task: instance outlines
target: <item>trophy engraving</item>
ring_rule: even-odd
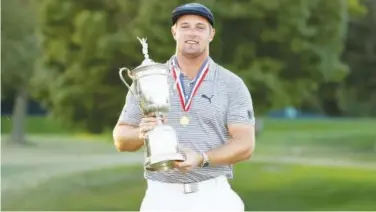
[[[174,129],[167,124],[165,124],[158,118],[162,118],[170,111],[170,94],[171,89],[168,80],[170,71],[168,65],[157,63],[150,59],[148,52],[147,38],[138,38],[142,46],[142,52],[145,58],[141,65],[131,71],[127,67],[120,68],[119,75],[122,81],[128,88],[131,94],[135,96],[139,103],[140,108],[144,115],[151,114],[155,114],[157,120],[157,126],[146,134],[144,141],[145,151],[145,157],[144,166],[146,170],[153,171],[168,171],[174,169],[174,161],[184,161],[184,157],[179,151],[178,138]],[[127,71],[128,77],[132,79],[132,87],[125,80],[123,76],[123,71]]]

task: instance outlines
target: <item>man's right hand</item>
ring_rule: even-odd
[[[157,124],[158,119],[161,120],[162,120],[162,123],[167,123],[167,117],[162,118],[158,117],[158,118],[154,115],[152,114],[153,115],[146,116],[142,118],[139,125],[140,133],[140,138],[145,138],[145,137],[147,133],[148,132],[154,129]]]

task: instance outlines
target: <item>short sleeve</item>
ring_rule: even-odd
[[[255,120],[252,100],[251,95],[248,89],[243,80],[239,78],[238,82],[230,85],[228,95],[228,101],[227,120],[227,124],[250,124],[255,125]]]
[[[126,96],[126,100],[120,115],[119,120],[121,122],[138,127],[142,117],[142,112],[140,108],[140,105],[136,97],[132,92],[128,91],[127,95]]]

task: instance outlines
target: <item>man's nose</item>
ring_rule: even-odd
[[[197,37],[197,30],[193,28],[193,29],[188,30],[187,35],[190,39],[191,38]]]
[[[187,37],[190,39],[193,39],[197,37],[198,36],[194,33],[188,33]]]

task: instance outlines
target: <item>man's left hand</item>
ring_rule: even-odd
[[[187,172],[191,170],[196,167],[197,167],[201,165],[203,161],[203,157],[202,154],[198,153],[188,149],[183,149],[183,151],[185,154],[185,161],[181,162],[176,162],[175,165],[176,168],[183,172]]]

